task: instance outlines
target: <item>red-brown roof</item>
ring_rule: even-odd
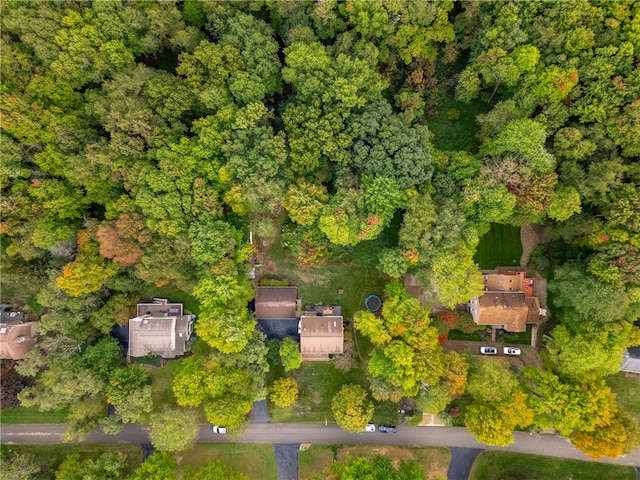
[[[526,331],[526,325],[531,324],[538,323],[540,315],[540,309],[537,297],[526,298],[523,292],[514,293],[508,292],[485,292],[482,296],[472,300],[470,304],[472,314],[475,322],[479,325],[489,325],[499,327],[511,332],[522,332]]]

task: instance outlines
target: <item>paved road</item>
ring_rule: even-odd
[[[476,441],[474,437],[464,428],[452,427],[416,427],[400,426],[397,434],[369,433],[350,434],[333,425],[277,424],[266,423],[249,425],[243,435],[233,441],[240,443],[258,443],[281,444],[307,443],[322,444],[363,444],[456,447],[501,450],[583,460],[592,460],[574,448],[567,439],[549,435],[538,435],[520,432],[515,433],[516,443],[504,448],[489,447]],[[1,425],[0,443],[39,444],[62,443],[60,437],[66,427],[60,424],[52,425]],[[114,436],[106,435],[100,432],[92,434],[87,438],[86,443],[148,443],[148,426],[126,425],[121,433]],[[214,434],[209,425],[202,425],[198,439],[198,443],[226,443],[230,440],[221,435]],[[640,447],[629,455],[615,460],[603,458],[601,461],[614,464],[640,466]]]

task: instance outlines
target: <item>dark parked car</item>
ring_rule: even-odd
[[[381,424],[378,428],[379,431],[385,433],[396,433],[397,431],[396,426],[394,425],[385,425]]]

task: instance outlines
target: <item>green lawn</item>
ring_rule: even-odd
[[[181,360],[174,360],[169,362],[163,367],[151,367],[150,372],[152,383],[152,398],[155,410],[160,410],[163,406],[172,407],[177,405],[173,393],[173,379],[180,369]]]
[[[519,266],[522,253],[522,246],[520,238],[520,228],[512,226],[499,224],[492,224],[490,231],[481,237],[474,259],[479,265],[481,269],[493,269],[499,266]]]
[[[82,459],[90,458],[94,459],[107,452],[120,452],[124,454],[126,459],[126,465],[123,471],[125,477],[131,474],[141,464],[142,453],[139,445],[125,444],[114,444],[108,445],[86,444],[79,445],[67,444],[62,445],[0,445],[0,449],[3,455],[11,451],[21,454],[28,454],[33,455],[42,460],[48,470],[43,478],[54,478],[54,473],[69,453],[78,453]]]
[[[42,412],[38,410],[38,407],[18,407],[11,409],[5,409],[0,412],[0,424],[36,424],[59,423],[65,423],[68,412],[67,409],[52,411]]]
[[[263,480],[277,480],[277,474],[274,454],[272,445],[268,444],[202,444],[193,447],[179,454],[178,478],[182,478],[181,473],[186,465],[191,465],[199,469],[207,460],[218,459],[229,466],[246,474],[250,479]]]
[[[279,408],[270,404],[270,415],[273,422],[308,423],[327,422],[333,422],[333,414],[330,406],[332,397],[336,394],[342,385],[348,383],[356,383],[367,387],[364,376],[358,368],[345,373],[335,368],[331,362],[304,362],[299,369],[288,372],[288,376],[292,377],[298,384],[300,396],[295,404],[287,408]]]
[[[359,457],[370,458],[380,455],[388,456],[392,461],[410,459],[424,465],[428,478],[432,478],[436,475],[440,478],[445,478],[451,459],[451,452],[446,448],[424,447],[420,448],[370,445],[365,446],[345,445],[311,445],[308,450],[299,452],[299,476],[300,480],[311,478],[330,466],[334,460],[343,461],[350,457]]]
[[[516,453],[493,451],[485,451],[478,456],[473,465],[469,476],[469,480],[491,480],[495,479],[506,480],[572,480],[576,479],[585,480],[635,480],[636,474],[634,467],[618,466],[601,463],[590,462]]]
[[[477,332],[467,333],[463,332],[459,330],[450,330],[448,334],[448,339],[451,340],[474,341],[482,341],[480,336]]]
[[[620,407],[635,418],[640,422],[640,377],[626,377],[624,373],[620,372],[620,373],[607,377],[606,382],[617,395],[617,401]]]
[[[438,114],[433,118],[427,118],[426,120],[429,130],[434,135],[433,144],[437,149],[447,151],[455,151],[460,150],[471,151],[476,143],[475,136],[478,127],[476,123],[476,115],[487,112],[488,108],[486,104],[479,100],[475,100],[469,103],[469,104],[457,101],[449,96],[443,98],[438,107]],[[449,119],[448,112],[453,109],[458,110],[459,114],[459,119]]]
[[[157,287],[153,284],[146,284],[141,293],[142,300],[149,301],[153,298],[165,298],[173,302],[182,303],[184,304],[186,309],[194,314],[198,314],[200,311],[200,304],[194,297],[172,285],[168,285],[161,287]]]

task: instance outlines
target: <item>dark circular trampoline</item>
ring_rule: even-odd
[[[381,308],[382,302],[380,298],[376,295],[371,295],[367,297],[365,301],[365,305],[368,311],[372,312],[376,312],[377,311]]]

